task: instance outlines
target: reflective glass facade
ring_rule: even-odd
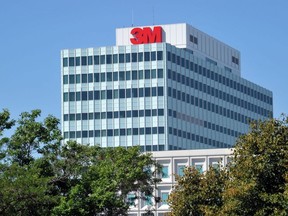
[[[272,116],[272,92],[244,79],[230,68],[221,64],[214,60],[197,54],[191,50],[178,48],[167,43],[161,43],[66,50],[61,51],[62,93],[62,129],[65,140],[74,139],[83,144],[98,144],[103,147],[128,146],[140,145],[143,151],[154,151],[207,148],[228,148],[234,145],[237,137],[248,131],[250,120],[264,119]],[[231,57],[231,64],[239,64],[239,59]],[[196,43],[200,43],[199,38]]]

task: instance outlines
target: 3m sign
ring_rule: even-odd
[[[162,27],[160,26],[155,26],[153,29],[153,31],[150,27],[138,28],[133,28],[130,33],[133,35],[133,38],[130,38],[131,43],[135,45],[139,44],[143,44],[152,43],[162,42]]]

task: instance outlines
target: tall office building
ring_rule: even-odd
[[[74,139],[83,144],[98,144],[103,147],[114,146],[129,146],[140,145],[143,151],[151,151],[216,148],[228,148],[233,146],[238,136],[248,131],[250,120],[265,119],[272,116],[272,92],[241,77],[241,59],[239,51],[202,32],[187,24],[170,24],[157,26],[122,28],[116,30],[116,46],[78,49],[67,49],[61,51],[62,101],[62,129],[65,140]]]

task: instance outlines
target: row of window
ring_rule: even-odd
[[[150,70],[151,69],[147,69],[145,70],[138,70],[140,71],[135,70],[131,71],[119,71],[103,73],[78,74],[74,75],[75,74],[69,75],[64,75],[63,78],[63,84],[87,83],[99,82],[122,81],[133,80],[152,79],[159,78],[163,78],[163,69],[157,69],[159,70],[154,69]]]
[[[272,117],[269,115],[271,115],[270,111],[246,101],[243,100],[225,92],[218,89],[210,86],[198,81],[183,75],[174,71],[168,70],[168,79],[171,79],[177,82],[187,86],[198,90],[210,95],[218,98],[225,101],[241,107],[256,113],[267,117]]]
[[[179,91],[179,90],[168,87],[168,96],[172,97],[176,99],[190,104],[207,110],[237,121],[247,124],[249,123],[249,119],[252,120],[256,120],[246,116],[229,109],[226,108],[215,104],[205,100],[193,96],[184,92]]]
[[[227,148],[231,147],[230,145],[222,142],[205,137],[191,133],[191,132],[184,131],[176,128],[169,127],[168,130],[169,130],[169,134],[186,139],[192,141],[197,141],[195,142],[206,144],[214,147],[221,148]],[[176,149],[174,148],[176,151],[177,147],[176,146]]]
[[[124,63],[135,62],[150,61],[163,60],[163,51],[154,51],[150,52],[128,53],[113,54],[101,55],[80,56],[76,57],[67,57],[63,58],[63,67],[74,66],[83,66],[92,65],[111,64]]]
[[[141,117],[161,116],[164,116],[164,109],[154,109],[150,110],[146,109],[148,110],[131,110],[123,111],[105,112],[85,113],[76,113],[78,114],[72,113],[68,114],[64,114],[63,119],[64,117],[64,121],[84,120],[103,119],[111,119],[122,118]]]
[[[74,131],[64,132],[64,138],[67,139],[81,138],[96,137],[105,137],[120,136],[139,135],[143,135],[160,134],[164,134],[164,127],[147,127],[143,128],[128,128],[116,129],[92,130],[86,131],[88,130],[80,131]]]
[[[173,53],[169,52],[167,52],[167,57],[168,61],[170,61],[189,70],[193,71],[198,74],[213,80],[227,86],[236,90],[242,93],[244,93],[259,100],[269,104],[272,105],[272,97],[271,97],[242,84],[217,73],[190,61]]]
[[[64,102],[71,101],[81,101],[94,100],[115,99],[131,98],[142,97],[146,97],[163,96],[164,94],[163,87],[148,87],[144,88],[140,88],[124,89],[104,90],[87,91],[77,92],[67,92],[63,93],[63,98]]]
[[[213,123],[195,118],[190,116],[176,111],[171,109],[168,109],[168,115],[172,117],[177,119],[181,119],[188,122],[197,124],[209,129],[225,134],[231,136],[238,137],[243,134],[239,132]]]

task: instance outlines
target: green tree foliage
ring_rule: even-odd
[[[29,113],[27,112],[21,114],[17,122],[15,131],[11,137],[1,139],[0,178],[0,215],[43,215],[94,215],[98,214],[115,215],[126,215],[129,205],[126,199],[128,192],[140,191],[148,195],[152,193],[154,183],[159,181],[153,173],[149,171],[151,167],[158,167],[149,154],[141,154],[137,147],[127,149],[121,148],[103,148],[78,144],[73,141],[61,145],[62,137],[58,126],[60,121],[53,116],[49,116],[42,121],[38,120],[41,114],[40,110],[34,110]],[[11,120],[9,112],[5,109],[0,115],[0,138],[4,130],[12,127],[15,122]]]
[[[194,168],[187,168],[183,177],[178,177],[178,184],[172,192],[169,198],[172,211],[171,215],[201,215],[254,216],[267,216],[273,215],[275,216],[288,215],[288,118],[283,116],[281,120],[273,119],[251,123],[251,128],[249,133],[239,138],[235,146],[234,152],[232,156],[232,160],[228,167],[224,168],[219,172],[215,170],[209,170],[203,174],[198,173]]]
[[[214,215],[218,212],[223,203],[222,194],[225,180],[227,179],[227,173],[223,170],[219,170],[211,167],[206,173],[201,173],[193,167],[187,167],[184,171],[184,175],[181,177],[176,175],[177,184],[170,195],[168,200],[171,210],[172,210],[170,216],[187,215],[199,216],[204,215]]]
[[[222,213],[226,215],[262,215],[273,215],[277,216],[284,215],[288,215],[288,198],[287,194],[288,172],[288,118],[283,117],[281,120],[272,119],[264,122],[251,123],[251,132],[239,139],[235,147],[234,158],[230,168],[229,177],[224,195],[225,199],[225,205]]]

